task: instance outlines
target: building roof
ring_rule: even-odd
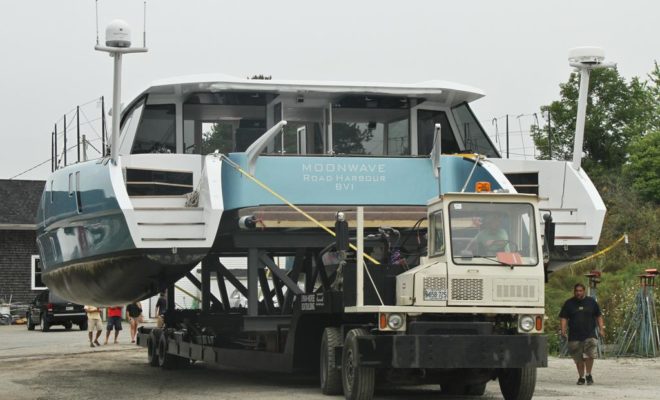
[[[38,205],[45,185],[45,181],[27,180],[8,180],[0,179],[0,229],[35,229],[35,222]]]

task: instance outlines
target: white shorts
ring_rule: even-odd
[[[88,332],[98,331],[102,331],[103,329],[102,320],[100,319],[88,319]]]

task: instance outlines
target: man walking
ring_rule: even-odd
[[[561,326],[561,335],[566,338],[566,331],[568,326],[568,349],[576,365],[579,374],[578,385],[592,385],[594,382],[591,374],[594,361],[597,356],[597,346],[596,327],[598,327],[600,336],[605,337],[605,326],[600,307],[594,299],[586,296],[585,286],[578,282],[574,287],[574,296],[565,302],[559,314]],[[586,369],[586,380],[585,377],[585,367]]]
[[[100,311],[100,308],[93,306],[89,305],[85,305],[83,309],[87,312],[88,334],[90,343],[90,347],[101,346],[98,340],[102,332],[102,323]],[[96,335],[94,339],[94,332],[94,331],[96,331]]]
[[[167,301],[166,292],[162,291],[157,301],[156,305],[157,327],[161,329],[164,325],[164,316],[167,310]]]

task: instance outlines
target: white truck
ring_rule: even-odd
[[[258,288],[245,287],[211,254],[202,264],[202,310],[168,310],[163,329],[141,329],[137,343],[148,348],[149,364],[166,368],[185,367],[193,360],[258,370],[305,372],[318,369],[321,390],[328,396],[343,393],[346,399],[372,399],[375,387],[386,381],[402,384],[439,384],[443,393],[481,395],[490,380],[498,380],[505,400],[531,399],[534,391],[537,367],[547,367],[547,342],[544,333],[544,256],[537,195],[492,193],[482,186],[477,193],[448,193],[428,203],[428,228],[417,231],[418,240],[428,239],[425,254],[418,266],[408,267],[400,254],[412,251],[404,245],[393,246],[387,227],[362,233],[361,210],[356,211],[357,227],[349,229],[347,213],[338,213],[336,225],[337,238],[329,241],[314,233],[296,236],[256,230],[248,235],[235,237],[235,245],[248,247],[248,282],[259,282]],[[223,281],[227,280],[248,297],[248,308],[230,306]],[[275,265],[270,257],[276,254],[295,254],[295,262],[288,270]],[[210,291],[211,273],[216,273],[222,299],[217,299]]]

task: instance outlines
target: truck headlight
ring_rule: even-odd
[[[387,324],[389,328],[393,330],[397,330],[401,328],[402,327],[404,323],[404,319],[402,315],[397,313],[391,313],[393,314],[389,314]]]
[[[524,315],[520,317],[519,322],[519,327],[522,331],[527,332],[529,332],[534,329],[535,326],[535,322],[533,317],[528,315]]]

